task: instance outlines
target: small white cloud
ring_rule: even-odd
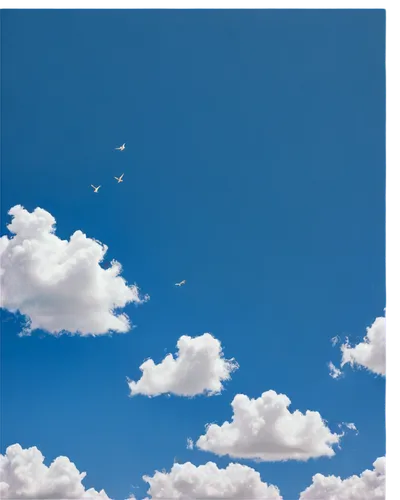
[[[332,378],[336,379],[343,375],[342,371],[338,368],[330,361],[328,365],[329,369],[329,374]]]
[[[337,335],[331,339],[331,342],[334,347],[340,340],[340,337]]]
[[[250,500],[254,499],[271,500],[282,500],[277,486],[269,485],[261,480],[260,474],[253,469],[244,465],[230,463],[226,469],[219,469],[213,461],[197,467],[189,462],[183,464],[174,464],[170,472],[160,472],[156,471],[153,477],[147,476],[142,477],[150,486],[148,493],[153,500],[177,499],[186,500],[207,499],[211,500],[224,499]]]
[[[334,455],[333,445],[339,443],[340,436],[331,432],[318,412],[308,410],[303,414],[297,410],[292,413],[287,409],[291,402],[287,396],[271,390],[263,393],[258,399],[251,399],[242,394],[236,395],[232,402],[233,413],[232,422],[225,422],[220,426],[213,424],[207,426],[205,434],[198,439],[196,446],[200,449],[214,453],[220,456],[226,455],[237,458],[245,458],[263,461],[307,460],[311,458]]]
[[[359,433],[357,428],[356,427],[354,423],[343,423],[343,425],[345,425],[348,429],[353,431],[357,434]]]
[[[321,474],[314,475],[312,481],[312,485],[300,494],[300,500],[385,500],[385,487],[386,457],[380,457],[373,463],[374,471],[366,470],[359,476],[355,475],[343,480],[339,477],[333,476],[325,476]]]
[[[193,440],[190,438],[188,438],[187,441],[187,449],[189,450],[193,450],[194,446]]]
[[[230,379],[230,374],[240,366],[233,360],[224,359],[220,341],[208,333],[197,337],[181,336],[177,343],[178,352],[175,359],[172,354],[168,354],[160,364],[156,365],[152,359],[147,360],[139,367],[143,375],[137,383],[128,379],[128,383],[132,396],[140,394],[148,396],[155,396],[170,393],[181,396],[193,396],[203,394],[213,395],[221,392],[223,388],[222,382]]]
[[[127,332],[130,328],[129,318],[125,314],[116,312],[130,303],[140,304],[148,300],[149,296],[140,297],[138,286],[128,286],[125,280],[120,276],[121,265],[114,260],[108,269],[103,269],[101,265],[108,247],[93,239],[89,238],[79,230],[73,233],[69,240],[62,240],[55,235],[55,219],[50,213],[38,207],[31,213],[18,204],[9,211],[13,221],[7,227],[14,236],[0,238],[0,280],[1,290],[0,307],[15,313],[19,311],[26,318],[27,322],[22,332],[29,335],[34,329],[41,329],[52,334],[60,334],[66,332],[82,335],[98,335],[113,332]]]
[[[365,368],[374,373],[385,376],[386,372],[386,317],[378,317],[371,326],[372,327],[367,328],[367,333],[362,342],[353,347],[349,345],[348,341],[341,346],[342,358],[341,367],[348,363],[352,366],[357,365]]]
[[[24,450],[18,443],[8,447],[4,456],[0,454],[0,498],[5,499],[31,499],[38,500],[42,499],[85,500],[110,500],[104,490],[98,492],[92,488],[85,490],[82,481],[87,473],[80,473],[74,464],[66,457],[61,456],[56,458],[48,468],[44,463],[44,457],[35,446]]]

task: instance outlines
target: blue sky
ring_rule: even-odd
[[[344,379],[332,380],[326,365],[331,359],[337,363],[340,357],[329,341],[335,335],[351,335],[359,341],[385,306],[385,16],[384,10],[156,11],[21,11],[1,13],[2,71],[2,154],[1,231],[6,234],[7,210],[18,203],[30,211],[39,206],[50,212],[57,220],[57,235],[67,239],[77,228],[108,245],[108,256],[122,263],[124,277],[152,296],[147,304],[125,308],[136,328],[128,333],[97,338],[55,337],[36,332],[30,337],[19,338],[20,322],[12,320],[2,323],[2,410],[1,453],[10,443],[39,447],[48,461],[65,454],[88,474],[84,485],[106,490],[110,497],[121,500],[132,490],[140,499],[147,489],[140,476],[171,467],[174,459],[201,464],[211,459],[221,467],[233,460],[206,452],[186,449],[186,438],[203,435],[204,424],[231,419],[231,401],[238,392],[255,398],[270,389],[289,395],[294,409],[319,411],[334,431],[339,422],[355,422],[360,435],[348,434],[334,457],[300,462],[266,463],[238,460],[255,468],[266,482],[278,485],[285,500],[295,499],[317,472],[346,476],[360,473],[385,452],[384,380],[364,371],[347,370]],[[179,397],[129,398],[125,377],[139,378],[139,366],[148,356],[159,362],[183,334],[194,336],[211,331],[222,343],[227,358],[235,357],[240,366],[220,396],[189,399]],[[102,194],[94,197],[89,184],[102,184]],[[125,182],[117,186],[112,177],[125,172]],[[185,278],[188,285],[176,290],[172,283]],[[112,149],[124,141],[128,146],[124,153]]]

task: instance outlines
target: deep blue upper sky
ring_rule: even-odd
[[[211,460],[224,467],[230,459],[186,449],[186,437],[199,438],[208,422],[231,419],[230,401],[240,392],[256,398],[269,388],[287,394],[292,401],[291,410],[318,410],[334,432],[338,422],[355,422],[361,434],[347,436],[334,458],[297,462],[257,464],[241,460],[259,471],[266,482],[278,485],[285,500],[295,499],[316,472],[346,476],[359,473],[385,452],[384,380],[362,371],[347,370],[344,380],[330,379],[326,363],[340,359],[330,342],[332,336],[350,334],[359,339],[385,306],[385,67],[385,14],[383,10],[155,11],[9,10],[1,13],[2,76],[1,233],[6,234],[7,210],[16,204],[47,209],[57,220],[57,235],[67,239],[77,228],[108,245],[110,257],[122,262],[124,277],[151,295],[150,303],[126,309],[137,328],[126,334],[100,338],[54,337],[36,332],[29,338],[16,337],[21,327],[15,320],[2,323],[2,411],[1,454],[9,444],[39,447],[48,461],[66,454],[86,475],[85,486],[105,489],[110,497],[121,500],[132,490],[140,499],[147,488],[140,476],[171,467],[174,459],[201,464]],[[198,335],[209,331],[222,341],[226,357],[235,357],[241,366],[221,396],[208,398],[129,397],[125,376],[138,379],[140,363],[148,356],[159,362],[183,334]],[[101,196],[93,196],[89,184],[102,184]],[[124,172],[126,182],[117,186],[112,177]],[[187,286],[176,290],[172,283],[187,278]],[[112,150],[124,141],[128,147],[123,154]]]

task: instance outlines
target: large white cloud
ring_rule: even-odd
[[[362,342],[351,348],[348,340],[340,347],[342,354],[341,368],[347,364],[354,366],[362,367],[378,375],[386,376],[388,373],[391,374],[391,368],[392,324],[392,320],[381,317],[375,319],[372,325],[367,329],[367,333]],[[329,365],[332,378],[338,378],[342,372],[331,363]],[[390,358],[390,367],[387,363]]]
[[[92,488],[86,490],[82,483],[87,473],[80,473],[74,464],[66,457],[61,456],[56,458],[49,467],[44,464],[44,458],[41,452],[35,447],[24,449],[17,443],[7,448],[5,455],[0,455],[0,498],[13,500],[28,499],[36,500],[45,499],[67,500],[71,499],[78,500],[110,500],[104,490],[98,492]]]
[[[199,337],[181,336],[177,343],[178,352],[175,359],[172,354],[168,354],[157,366],[151,358],[147,360],[139,367],[143,375],[137,383],[128,379],[131,396],[141,394],[149,396],[155,396],[166,393],[170,393],[181,396],[193,396],[205,393],[211,395],[220,393],[223,388],[222,382],[230,379],[230,374],[238,368],[238,364],[233,360],[224,359],[220,341],[207,332]]]
[[[355,475],[343,480],[339,477],[333,476],[325,476],[321,474],[317,474],[313,476],[312,483],[306,490],[301,493],[300,500],[385,500],[385,475],[386,461],[385,457],[380,457],[373,463],[374,471],[366,470],[359,476]]]
[[[264,461],[307,460],[311,458],[326,456],[330,457],[335,454],[332,445],[339,443],[340,435],[331,432],[318,412],[308,410],[303,414],[297,410],[292,413],[287,409],[291,402],[287,396],[271,390],[263,393],[258,399],[252,399],[242,394],[236,395],[231,404],[233,409],[232,422],[224,422],[221,426],[214,424],[207,426],[205,434],[198,439],[196,446],[202,450],[212,452],[220,456],[225,455],[238,458],[246,458]]]
[[[83,335],[97,335],[112,332],[126,332],[131,328],[127,315],[115,311],[132,302],[139,304],[148,299],[148,296],[141,298],[137,286],[128,286],[125,280],[120,276],[121,266],[115,260],[107,270],[100,266],[108,247],[78,231],[70,237],[69,241],[58,238],[55,233],[55,219],[50,213],[38,207],[31,213],[18,204],[9,211],[13,221],[6,227],[15,235],[11,237],[4,236],[0,238],[0,277],[1,291],[0,306],[12,312],[19,312],[27,318],[27,324],[24,333],[29,334],[32,330],[41,329],[53,334],[68,332]]]
[[[212,500],[221,499],[242,499],[282,500],[277,487],[262,482],[260,474],[250,467],[238,464],[229,464],[226,469],[219,469],[213,461],[197,467],[189,462],[184,464],[174,464],[170,472],[156,472],[153,477],[146,476],[142,478],[151,485],[148,492],[152,499],[178,499],[183,500],[208,499]]]

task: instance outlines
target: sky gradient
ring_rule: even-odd
[[[284,500],[295,500],[317,472],[345,477],[362,472],[385,453],[385,380],[370,373],[347,369],[344,379],[332,380],[326,363],[340,360],[329,339],[337,335],[360,342],[376,317],[384,315],[385,295],[385,18],[384,10],[156,11],[12,11],[1,12],[2,77],[1,234],[7,234],[8,210],[18,203],[30,211],[39,206],[55,216],[58,236],[67,239],[77,229],[109,246],[107,257],[123,264],[123,277],[151,295],[149,303],[125,308],[135,328],[128,333],[96,338],[63,335],[57,338],[37,331],[30,337],[18,337],[21,321],[3,312],[1,348],[2,379],[1,454],[11,443],[38,447],[49,461],[66,454],[88,476],[83,483],[120,500],[132,492],[141,499],[147,490],[141,475],[172,467],[174,459],[200,465],[211,460],[224,467],[233,459],[186,448],[186,438],[198,439],[207,423],[230,420],[232,398],[240,392],[254,398],[271,389],[287,395],[292,401],[291,411],[318,410],[334,432],[340,422],[355,422],[360,435],[347,434],[333,458],[264,463],[237,459],[259,471],[264,481],[278,485]],[[235,358],[240,366],[219,397],[130,397],[126,377],[139,379],[141,362],[150,357],[159,363],[183,334],[194,336],[209,332],[221,341],[226,358]],[[94,195],[89,184],[103,185],[98,195]],[[125,141],[127,149],[121,153],[112,149]],[[173,285],[184,278],[188,284],[176,290]],[[125,172],[124,182],[118,185],[113,178]]]

